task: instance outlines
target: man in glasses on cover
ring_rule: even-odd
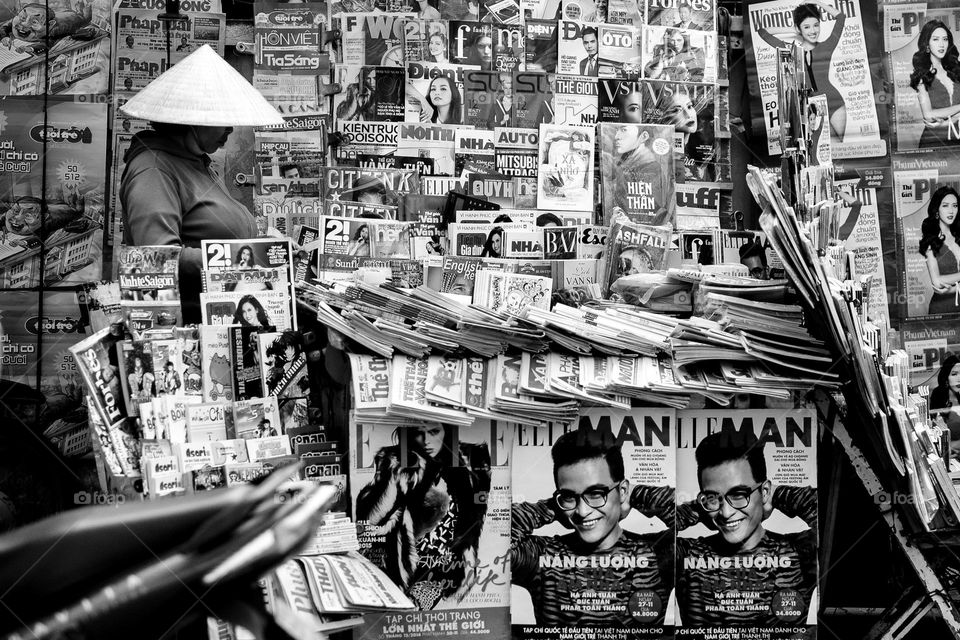
[[[535,503],[516,503],[512,505],[511,550],[512,584],[527,589],[531,596],[537,624],[555,626],[621,626],[662,625],[673,579],[673,518],[675,493],[673,487],[631,487],[625,477],[623,456],[619,445],[607,446],[591,431],[573,431],[559,437],[551,449],[556,490],[552,497]],[[621,524],[635,501],[645,504],[644,516],[656,510],[668,528],[659,532],[641,535],[622,529]],[[556,521],[573,530],[566,535],[542,536],[531,532]]]
[[[767,475],[763,446],[753,433],[722,431],[707,436],[697,445],[696,458],[700,491],[694,502],[678,506],[675,525],[679,531],[701,522],[717,533],[705,537],[677,539],[677,598],[680,611],[680,624],[687,626],[772,625],[805,621],[817,579],[817,494],[813,487],[773,486]],[[763,522],[776,508],[789,517],[799,516],[811,528],[794,533],[778,533],[765,529]]]

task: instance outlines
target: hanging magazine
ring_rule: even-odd
[[[585,127],[542,124],[540,128],[539,151],[540,174],[537,195],[537,208],[548,210],[555,209],[584,211],[592,209],[594,200],[594,161],[595,135],[593,130]]]
[[[673,148],[674,130],[672,126],[623,123],[604,123],[599,124],[601,147],[602,200],[604,211],[611,215],[621,212],[634,222],[653,225],[673,225],[676,203],[674,192],[674,155]]]

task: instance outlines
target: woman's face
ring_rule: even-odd
[[[369,237],[369,228],[365,225],[360,228],[359,232],[359,236],[361,240],[367,240]]]
[[[445,47],[442,38],[438,35],[434,35],[429,38],[428,50],[430,54],[435,57],[438,57],[445,54]]]
[[[423,450],[430,456],[434,458],[442,451],[445,432],[445,428],[441,425],[417,426],[417,435],[423,440]]]
[[[944,28],[938,27],[931,35],[929,45],[930,55],[938,60],[942,60],[945,56],[949,48],[950,42],[950,35]]]
[[[633,150],[638,146],[639,134],[638,128],[630,126],[623,126],[617,128],[614,138],[614,151],[618,154],[623,154]]]
[[[697,117],[697,113],[689,96],[683,93],[675,93],[672,98],[671,104],[666,115],[667,115],[670,123],[675,125],[677,131],[688,133],[692,133],[696,131],[698,126]]]
[[[502,246],[502,235],[498,233],[493,235],[491,239],[491,247],[493,252],[500,254]]]
[[[798,28],[799,33],[802,39],[807,43],[816,45],[819,41],[820,29],[820,19],[813,17],[808,17],[802,20]]]
[[[213,153],[225,145],[229,136],[233,132],[233,127],[194,126],[193,129],[195,136],[197,145],[202,152],[207,153]]]
[[[669,38],[668,43],[671,50],[675,52],[681,52],[684,48],[684,39],[682,34],[678,32],[674,32]]]
[[[640,92],[633,92],[623,95],[621,101],[621,118],[622,122],[640,123],[642,118],[641,97]]]
[[[938,209],[938,217],[941,222],[948,226],[953,224],[957,217],[958,209],[958,203],[957,196],[948,193],[943,199]]]
[[[947,380],[947,384],[950,390],[956,393],[960,393],[960,362],[959,364],[954,365],[949,374]]]
[[[247,301],[243,305],[241,310],[243,319],[247,324],[257,326],[259,322],[257,315],[257,309],[251,302]]]
[[[431,85],[429,93],[431,101],[436,107],[449,106],[452,101],[452,93],[450,88],[449,81],[445,78],[436,78]]]
[[[245,248],[241,250],[239,260],[241,264],[249,264],[252,258],[252,254],[250,249]]]

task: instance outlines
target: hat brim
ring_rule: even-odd
[[[124,115],[152,122],[201,126],[278,126],[284,123],[282,116],[248,81],[208,45],[204,45],[156,78],[150,84],[119,108]]]

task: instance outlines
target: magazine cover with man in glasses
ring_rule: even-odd
[[[552,424],[544,426],[517,425],[511,462],[513,501],[511,516],[511,619],[515,637],[546,639],[593,636],[603,627],[603,639],[672,637],[672,611],[669,603],[674,581],[674,534],[675,412],[671,409],[644,408],[628,411],[593,409],[582,412],[579,420],[568,425]]]
[[[707,638],[726,633],[733,637],[787,639],[816,638],[817,528],[816,449],[817,418],[814,409],[715,410],[677,411],[677,456],[676,565],[677,635],[687,638]]]

